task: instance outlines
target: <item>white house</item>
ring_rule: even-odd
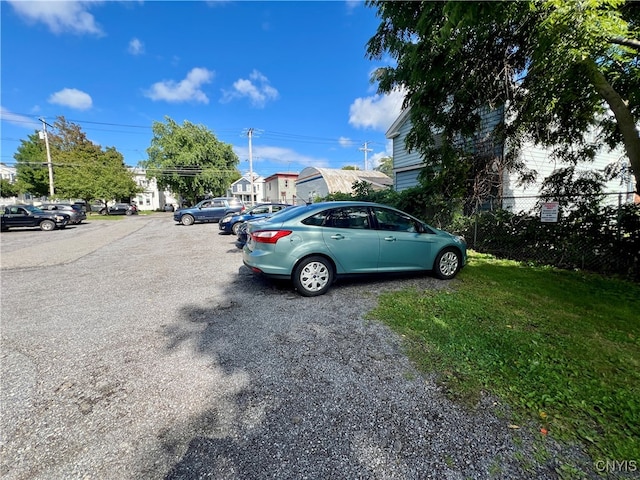
[[[373,190],[379,190],[391,187],[393,183],[392,179],[383,173],[375,170],[346,170],[311,167],[306,167],[300,173],[296,182],[297,196],[299,200],[312,202],[317,198],[326,196],[331,193],[352,193],[353,189],[353,184],[357,181],[365,181],[371,184]]]
[[[536,183],[524,186],[518,185],[517,173],[504,172],[502,178],[501,194],[503,207],[514,211],[527,210],[532,204],[531,198],[539,195],[540,188],[542,181],[560,166],[553,162],[550,150],[529,143],[521,148],[519,154],[526,167],[537,172],[537,179]],[[405,140],[412,127],[410,116],[410,109],[405,109],[386,132],[386,137],[392,140],[394,183],[395,190],[401,191],[419,184],[418,176],[424,165],[421,155],[415,151],[410,152],[406,149]],[[603,171],[607,165],[617,162],[630,163],[621,149],[610,152],[603,149],[596,156],[593,162],[583,162],[578,165],[578,170]],[[617,203],[622,197],[624,202],[633,202],[633,186],[632,179],[622,186],[618,180],[609,181],[605,188],[605,193],[619,194],[608,196],[610,203]],[[496,123],[502,120],[502,110],[495,110],[484,113],[482,132],[491,132]],[[500,161],[510,145],[499,145],[494,147],[493,153]]]
[[[165,204],[171,204],[177,207],[179,202],[171,192],[167,190],[163,191],[158,190],[156,179],[147,179],[145,169],[135,167],[130,169],[133,174],[134,181],[145,190],[138,194],[134,200],[139,210],[149,210],[153,211],[163,208]]]
[[[16,174],[17,172],[15,167],[8,166],[3,163],[0,163],[0,178],[4,180],[6,180],[10,183],[14,183],[16,180]]]
[[[10,183],[14,183],[16,180],[16,172],[17,174],[16,168],[7,165],[3,163],[0,163],[0,179],[6,180]],[[0,197],[0,204],[9,204],[17,202],[17,197]]]

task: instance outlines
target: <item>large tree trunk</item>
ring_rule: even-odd
[[[636,193],[640,193],[640,136],[633,117],[629,108],[621,96],[614,90],[596,64],[592,59],[586,61],[590,72],[592,81],[596,89],[612,110],[616,118],[618,126],[622,134],[624,146],[631,165],[631,171],[634,176]]]

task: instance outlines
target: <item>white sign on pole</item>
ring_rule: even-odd
[[[548,202],[542,204],[541,211],[541,222],[546,223],[558,223],[559,203],[557,202]]]

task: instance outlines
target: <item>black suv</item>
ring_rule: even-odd
[[[183,225],[191,225],[197,222],[218,222],[225,216],[230,213],[242,213],[245,209],[245,205],[240,199],[233,197],[215,197],[217,198],[206,199],[200,202],[193,207],[180,209],[174,212],[174,220]]]
[[[6,232],[9,228],[22,227],[38,227],[44,231],[50,231],[57,228],[61,229],[65,228],[70,221],[70,216],[64,213],[53,211],[44,211],[31,205],[13,205],[5,207],[1,217],[1,230]]]

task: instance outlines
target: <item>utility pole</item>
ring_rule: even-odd
[[[247,133],[248,137],[249,145],[249,164],[250,186],[250,194],[251,192],[250,203],[252,207],[254,204],[254,182],[253,169],[252,148],[252,144],[253,128],[249,128]]]
[[[47,159],[48,170],[49,180],[49,189],[50,197],[54,197],[54,188],[53,169],[50,152],[49,141],[48,143],[47,124],[43,118],[38,119],[42,122],[43,126],[42,138],[44,138],[46,147]]]
[[[374,151],[372,149],[368,148],[368,141],[365,141],[363,147],[358,150],[365,152],[364,153],[364,170],[366,171],[368,168],[368,161],[367,156],[368,152]]]

